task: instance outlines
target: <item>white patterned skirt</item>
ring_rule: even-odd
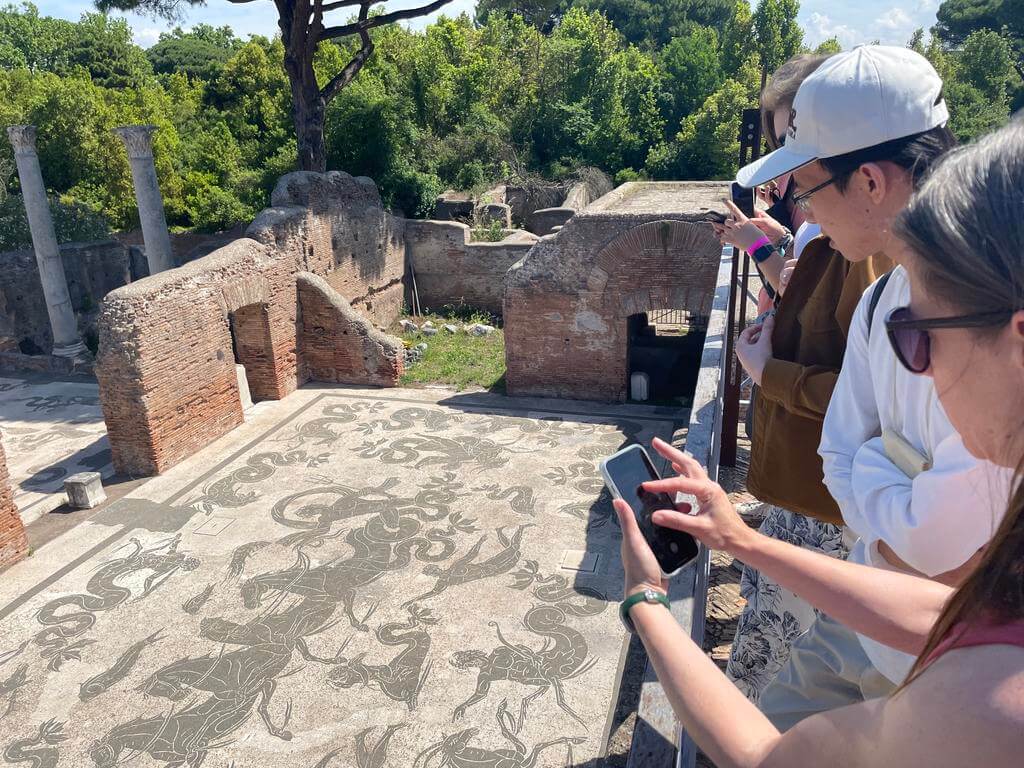
[[[792,642],[809,628],[817,612],[805,601],[754,569],[744,565],[739,590],[747,602],[738,623],[737,630],[725,673],[752,702],[757,703],[761,692],[788,660]],[[824,523],[779,507],[766,505],[767,512],[759,530],[764,535],[836,557],[846,558],[841,526]]]

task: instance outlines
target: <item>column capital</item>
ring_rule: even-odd
[[[8,137],[15,151],[15,156],[36,156],[37,152],[36,147],[36,140],[37,130],[35,126],[31,125],[12,125],[7,128]]]
[[[153,158],[152,139],[152,134],[157,130],[157,126],[151,125],[131,125],[114,128],[113,132],[119,136],[125,144],[130,159]]]

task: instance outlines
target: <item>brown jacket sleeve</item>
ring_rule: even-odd
[[[768,361],[762,375],[761,394],[779,403],[787,410],[799,416],[823,420],[839,374],[839,369],[817,365],[807,366],[773,358]]]

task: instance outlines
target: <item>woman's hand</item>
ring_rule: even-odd
[[[772,336],[774,325],[774,315],[769,315],[761,325],[752,325],[745,329],[737,339],[736,348],[736,354],[739,361],[754,383],[761,386],[764,370],[768,362],[773,356]]]
[[[690,504],[679,504],[676,510],[660,510],[654,513],[653,521],[658,525],[690,533],[711,549],[735,553],[743,549],[757,534],[741,519],[721,487],[710,480],[704,468],[691,456],[656,438],[653,442],[654,449],[671,463],[678,476],[644,483],[645,490],[655,493],[665,493],[674,498],[677,492],[696,497],[699,508],[697,514],[691,514]],[[656,570],[657,564],[648,548],[647,549]],[[623,549],[625,555],[626,537],[624,532]],[[636,533],[647,546],[637,528]]]
[[[788,284],[798,263],[798,259],[790,259],[786,261],[780,276],[779,295],[783,294],[788,286]]]
[[[734,246],[743,250],[748,250],[752,245],[765,236],[765,233],[750,220],[730,200],[724,200],[725,205],[729,208],[730,215],[722,225],[715,224],[714,228],[723,244]]]
[[[652,588],[667,593],[667,587],[656,559],[640,530],[633,511],[627,502],[620,499],[614,499],[613,504],[617,513],[622,532],[621,555],[625,573],[624,597],[648,588]]]
[[[763,237],[767,236],[773,244],[777,244],[787,230],[777,221],[761,210],[756,210],[754,219],[748,219],[737,206],[728,200],[723,201],[730,211],[730,215],[722,225],[714,224],[714,228],[722,243],[746,250]]]
[[[764,235],[768,236],[773,245],[778,245],[788,230],[784,226],[761,209],[756,209],[754,218],[749,221],[760,230]]]

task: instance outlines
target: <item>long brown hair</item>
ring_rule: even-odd
[[[953,151],[935,170],[895,223],[894,232],[911,247],[923,267],[922,272],[927,292],[966,314],[1006,310],[1008,316],[1024,308],[1024,169],[1024,112],[1008,124],[973,144]],[[1024,481],[1024,455],[1015,475],[1015,488],[1003,520],[974,572],[964,581],[950,599],[933,628],[922,651],[901,689],[921,674],[934,650],[960,623],[1003,623],[1024,618]],[[978,334],[994,334],[1003,328],[977,330]]]
[[[791,109],[798,90],[803,81],[828,59],[831,55],[815,54],[797,54],[782,64],[773,74],[761,94],[760,103],[763,136],[771,151],[778,149],[782,144],[775,132],[774,114],[779,108]]]

